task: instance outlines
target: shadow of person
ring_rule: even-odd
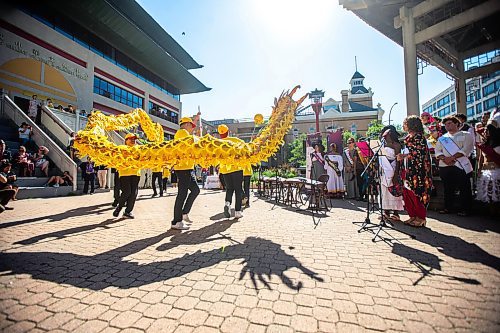
[[[229,220],[219,222],[210,224],[199,229],[193,230],[188,230],[183,232],[179,231],[172,231],[173,235],[167,243],[162,244],[156,248],[159,251],[167,251],[172,249],[180,245],[191,245],[200,244],[216,240],[225,239],[230,239],[229,237],[221,234],[223,232],[227,230],[234,223]],[[220,234],[218,237],[213,237],[213,236]]]
[[[112,224],[125,220],[125,218],[115,219],[117,218],[112,218],[104,221],[100,223],[88,225],[81,226],[64,230],[49,233],[32,237],[24,240],[18,241],[13,244],[27,245],[36,243],[45,239],[52,238],[61,239],[67,237],[72,234],[81,233],[95,229],[101,228],[105,229],[109,229]]]
[[[295,257],[285,252],[280,245],[268,240],[256,237],[248,237],[243,244],[246,249],[258,249],[264,253],[263,258],[254,254],[256,253],[245,252],[246,254],[242,263],[245,265],[242,269],[239,279],[242,280],[247,273],[248,273],[252,282],[254,289],[258,289],[257,280],[261,282],[267,289],[271,289],[269,282],[272,275],[278,276],[285,285],[291,289],[298,290],[302,288],[303,284],[300,280],[296,284],[284,273],[291,268],[297,268],[311,278],[319,282],[325,281],[316,273],[302,265]]]
[[[104,203],[91,206],[84,206],[76,208],[63,212],[56,214],[44,216],[36,217],[19,221],[15,221],[4,223],[0,223],[0,229],[2,229],[14,226],[26,224],[33,223],[41,221],[50,222],[54,222],[77,216],[83,216],[91,214],[102,214],[113,209],[110,204]],[[97,209],[104,206],[107,208]]]
[[[485,233],[490,231],[496,233],[500,233],[500,224],[496,221],[487,217],[481,216],[481,218],[477,218],[472,222],[470,217],[461,217],[454,214],[441,214],[434,212],[429,212],[429,217],[444,223],[454,225],[460,228],[474,231],[479,232]]]
[[[474,285],[479,285],[480,283],[478,280],[474,279],[452,276],[440,273],[434,272],[434,270],[442,271],[440,262],[442,261],[438,256],[421,250],[412,248],[400,243],[395,243],[392,248],[392,253],[407,259],[413,265],[422,273],[422,276],[417,279],[412,285],[416,285],[426,277],[430,275],[435,276],[440,276],[448,278],[448,279]],[[389,267],[390,269],[397,270],[410,271],[393,267]]]
[[[458,237],[442,234],[429,228],[415,229],[416,240],[427,244],[435,248],[440,252],[449,257],[469,262],[476,262],[492,268],[500,272],[500,258],[497,257],[487,252],[477,245],[466,241]]]
[[[110,286],[121,288],[132,288],[184,275],[202,268],[209,267],[221,262],[241,259],[244,266],[240,275],[240,280],[248,273],[256,290],[257,280],[263,283],[266,287],[270,289],[269,278],[275,274],[286,286],[299,291],[303,284],[300,280],[296,284],[286,275],[286,271],[292,268],[297,268],[315,281],[322,282],[323,280],[318,274],[305,267],[293,256],[282,250],[280,245],[258,237],[249,237],[244,242],[228,246],[224,250],[216,249],[206,252],[197,251],[168,261],[140,264],[124,258],[155,244],[167,237],[167,233],[135,241],[115,249],[102,253],[90,256],[69,253],[47,252],[0,252],[0,267],[1,275],[30,274],[34,278],[96,290],[101,290]]]

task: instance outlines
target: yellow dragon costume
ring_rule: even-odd
[[[145,111],[141,109],[136,109],[127,114],[115,116],[107,116],[98,111],[92,113],[85,129],[78,132],[74,145],[80,156],[89,155],[96,164],[121,169],[133,167],[143,169],[147,168],[166,167],[170,168],[183,159],[194,159],[196,163],[203,167],[220,164],[235,165],[256,164],[267,159],[275,153],[284,142],[284,137],[290,129],[295,116],[295,111],[307,96],[307,93],[297,101],[292,100],[293,95],[300,86],[296,86],[291,92],[285,92],[275,101],[269,122],[256,137],[249,143],[228,141],[215,138],[208,134],[198,138],[190,135],[185,130],[185,135],[178,135],[176,139],[164,142],[163,130],[160,124],[153,122]],[[106,131],[125,130],[138,125],[139,124],[151,143],[130,147],[123,145],[117,145],[107,139]]]

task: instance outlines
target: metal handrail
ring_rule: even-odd
[[[43,130],[16,105],[8,96],[4,95],[3,98],[3,105],[2,112],[5,114],[17,124],[24,122],[31,126],[35,130],[32,137],[33,141],[39,146],[46,146],[49,150],[48,156],[58,167],[70,173],[73,179],[73,191],[77,191],[77,164],[67,155],[65,151],[60,148]]]

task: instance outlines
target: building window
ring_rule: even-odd
[[[455,100],[455,92],[451,92],[450,97],[452,102],[453,101]]]
[[[451,113],[455,113],[456,110],[455,103],[452,103],[451,106]]]
[[[467,110],[466,115],[467,113],[467,117],[471,117],[474,116],[474,106],[470,106],[472,107],[468,107]]]
[[[474,102],[474,94],[468,94],[467,97],[466,101],[468,105],[469,104],[470,104]]]
[[[494,93],[500,86],[500,80],[498,80],[496,81],[491,83],[484,87],[483,88],[483,96],[487,96],[490,94]]]
[[[480,103],[479,102],[476,106],[476,114],[481,114],[482,112],[482,104]]]
[[[449,103],[450,99],[449,100],[449,95],[446,95],[446,96],[437,101],[437,108],[439,108]]]
[[[177,124],[179,120],[178,117],[178,113],[174,111],[169,110],[166,108],[162,107],[155,103],[151,102],[149,102],[149,112],[150,114],[158,117],[171,122]]]
[[[496,105],[496,97],[493,97],[483,102],[484,110],[485,111],[487,111],[494,108]]]
[[[104,80],[94,75],[94,93],[105,97],[125,105],[129,106],[133,108],[143,108],[143,98],[128,91],[111,83]]]
[[[449,114],[450,114],[450,106],[447,106],[442,109],[438,111],[438,116],[442,118],[443,117],[444,117]]]
[[[433,109],[432,111],[432,105],[431,105],[427,107],[422,111],[425,112],[432,113]]]
[[[487,75],[482,76],[482,83],[486,83],[485,82],[498,76],[500,76],[500,71],[495,71],[497,72],[487,74]]]

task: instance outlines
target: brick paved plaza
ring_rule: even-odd
[[[427,228],[415,229],[400,224],[395,227],[416,234],[415,241],[397,232],[390,232],[392,240],[372,242],[370,232],[358,233],[353,221],[363,222],[365,215],[360,202],[334,201],[334,207],[315,229],[310,215],[254,198],[241,221],[225,220],[222,214],[223,192],[202,190],[190,216],[195,222],[191,230],[183,232],[169,230],[174,198],[171,189],[168,197],[150,199],[151,190],[141,190],[135,210],[136,220],[112,218],[111,193],[61,198],[20,200],[11,204],[16,209],[0,214],[0,330],[6,332],[118,332],[351,332],[375,331],[408,332],[500,332],[500,260],[499,221],[432,214]]]

